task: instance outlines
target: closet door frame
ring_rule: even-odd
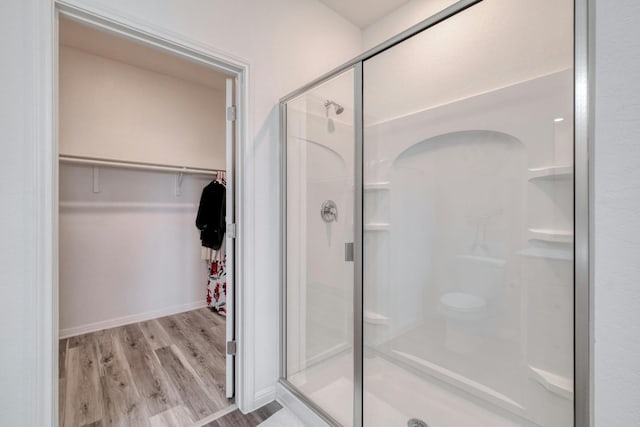
[[[42,232],[42,246],[50,249],[50,258],[45,260],[45,287],[49,284],[50,292],[42,296],[41,305],[48,311],[43,316],[41,338],[48,343],[40,352],[42,369],[38,374],[38,383],[48,391],[38,410],[40,420],[50,419],[50,425],[57,426],[59,421],[58,368],[59,316],[59,252],[58,228],[59,220],[58,112],[59,98],[58,93],[59,23],[61,16],[141,43],[149,47],[204,65],[215,71],[224,73],[235,80],[235,154],[231,168],[234,174],[234,187],[233,196],[236,229],[234,265],[235,299],[235,339],[237,343],[234,374],[235,402],[242,411],[249,411],[263,402],[256,402],[253,377],[254,359],[252,349],[255,337],[253,311],[245,308],[252,306],[253,292],[252,281],[245,279],[245,248],[254,247],[251,237],[252,233],[243,233],[249,212],[244,209],[246,197],[244,172],[247,147],[247,135],[251,135],[248,117],[249,101],[249,63],[222,53],[208,46],[196,44],[175,34],[155,26],[110,12],[67,1],[54,0],[53,9],[51,60],[50,76],[51,90],[51,139],[46,139],[48,146],[42,155],[42,164],[47,166],[43,172],[50,185],[49,192],[42,190],[42,198],[48,202],[42,212],[44,222],[50,225],[50,229]]]

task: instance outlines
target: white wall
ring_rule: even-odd
[[[458,0],[411,0],[378,21],[370,25],[363,30],[363,45],[364,49],[370,49],[399,33],[412,26],[446,8],[453,4]]]
[[[41,76],[37,72],[51,68],[51,7],[45,2],[34,0],[10,0],[0,2],[0,51],[3,57],[0,68],[0,193],[2,200],[0,204],[0,334],[3,340],[0,351],[0,425],[35,426],[46,425],[51,407],[51,382],[46,374],[48,360],[40,356],[50,354],[53,344],[50,336],[38,334],[38,327],[50,327],[52,322],[51,307],[41,303],[52,292],[45,277],[52,275],[45,265],[50,264],[51,249],[38,244],[39,238],[45,233],[52,233],[46,227],[50,220],[37,214],[45,208],[50,213],[50,206],[43,205],[40,194],[50,194],[51,181],[43,179],[52,170],[40,161],[50,144],[50,91],[42,90],[51,76]]]
[[[60,107],[59,150],[61,154],[205,168],[225,169],[225,93],[206,86],[124,63],[66,46],[61,46],[59,59]]]
[[[376,121],[389,119],[477,95],[553,73],[572,67],[573,38],[572,33],[572,1],[544,0],[533,2],[525,0],[493,0],[481,2],[462,12],[365,62],[364,68],[366,100],[364,113],[367,119]],[[365,30],[365,36],[375,29],[386,34],[397,29],[397,13]],[[420,20],[420,15],[407,15],[405,21],[407,25]],[[543,31],[538,22],[546,22]],[[408,80],[410,85],[399,83]],[[389,82],[385,86],[379,82]]]
[[[278,205],[276,192],[278,171],[278,132],[277,101],[281,96],[354,56],[361,50],[361,35],[358,29],[318,2],[310,0],[226,1],[220,0],[205,2],[198,0],[175,1],[77,0],[78,4],[110,10],[128,20],[139,20],[147,27],[170,32],[248,61],[251,65],[250,134],[245,148],[249,161],[245,170],[247,222],[240,233],[249,253],[245,263],[246,289],[256,289],[250,295],[255,306],[248,311],[255,314],[255,322],[247,327],[254,329],[256,341],[244,343],[245,350],[255,356],[255,365],[248,374],[244,387],[255,394],[239,404],[244,409],[252,409],[256,397],[263,401],[272,398],[277,371],[278,291]],[[36,374],[53,368],[46,357],[52,345],[48,337],[37,336],[38,324],[45,330],[55,320],[40,299],[51,291],[46,267],[51,248],[38,246],[38,238],[48,234],[46,216],[41,216],[51,208],[41,203],[52,200],[47,164],[40,155],[51,147],[48,129],[51,92],[47,90],[52,48],[52,2],[39,0],[9,0],[0,2],[0,31],[2,52],[0,117],[1,123],[0,190],[3,200],[0,216],[0,316],[3,345],[0,354],[0,419],[2,425],[23,426],[47,426],[51,407],[51,383],[38,383]]]
[[[143,317],[157,317],[205,305],[207,265],[200,257],[200,240],[195,221],[201,190],[212,178],[188,175],[183,180],[181,196],[175,195],[175,174],[107,168],[100,168],[100,193],[92,193],[92,167],[63,164],[60,170],[60,223],[59,227],[60,269],[60,327],[62,336],[68,336],[139,320]]]
[[[633,0],[597,0],[596,4],[595,151],[595,352],[595,426],[640,426],[640,166],[640,58],[640,3]]]

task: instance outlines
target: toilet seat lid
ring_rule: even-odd
[[[441,303],[449,309],[461,312],[474,312],[483,310],[485,307],[485,300],[481,297],[465,293],[456,292],[446,294],[441,297]]]

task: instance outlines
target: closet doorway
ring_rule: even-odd
[[[236,179],[238,175],[237,143],[240,128],[236,110],[241,90],[238,83],[242,73],[185,49],[171,49],[136,33],[68,10],[58,14],[58,305],[59,323],[58,422],[59,426],[114,425],[202,425],[235,408],[236,305],[234,295],[236,272]]]

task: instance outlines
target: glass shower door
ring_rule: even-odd
[[[485,0],[369,59],[363,63],[364,166],[363,271],[364,317],[363,406],[364,426],[573,426],[573,409],[573,0],[539,1]]]
[[[353,413],[353,320],[354,265],[349,256],[349,245],[353,243],[354,217],[354,71],[350,69],[286,103],[286,318],[285,379],[312,403],[321,408],[338,423],[347,426],[352,425]]]

